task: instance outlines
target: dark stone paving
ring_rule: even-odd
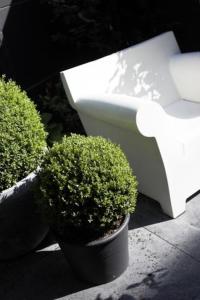
[[[93,286],[80,281],[76,278],[62,254],[57,244],[50,238],[46,239],[46,244],[41,245],[40,249],[15,261],[5,262],[0,263],[0,300],[51,300],[55,299],[70,300],[200,300],[200,196],[197,196],[187,203],[187,212],[176,219],[170,219],[162,213],[159,206],[155,201],[149,199],[140,195],[137,207],[136,213],[132,215],[129,225],[129,249],[130,259],[129,266],[125,273],[114,281],[107,284],[97,286]]]

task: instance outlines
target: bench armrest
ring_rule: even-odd
[[[113,124],[131,129],[136,129],[136,116],[140,106],[149,101],[142,98],[138,98],[124,95],[114,94],[100,94],[94,95],[88,94],[90,95],[83,95],[81,98],[77,99],[76,104],[77,110],[81,112],[92,116],[98,119],[100,119]]]

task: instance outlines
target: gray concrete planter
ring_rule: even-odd
[[[56,237],[63,253],[74,271],[79,278],[86,281],[96,284],[101,284],[106,283],[112,281],[121,275],[126,269],[128,265],[129,260],[128,243],[128,230],[129,214],[124,220],[121,226],[112,234],[107,237],[90,242],[86,244],[80,244],[70,243],[57,236]]]
[[[33,172],[14,186],[0,193],[0,260],[12,259],[25,254],[36,248],[46,235],[48,231],[48,227],[42,221],[38,212],[37,208],[35,204],[34,197],[32,190],[37,181],[36,174]]]

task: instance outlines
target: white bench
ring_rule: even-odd
[[[200,102],[200,53],[181,54],[175,38],[173,32],[167,32],[147,41],[94,61],[61,72],[61,76],[66,93],[73,108],[77,110],[84,127],[88,135],[100,135],[110,139],[114,142],[120,144],[126,155],[138,179],[140,192],[158,201],[166,214],[174,218],[185,211],[186,199],[192,195],[200,189]]]

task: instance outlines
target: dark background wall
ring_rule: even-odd
[[[0,50],[0,74],[6,74],[8,78],[12,78],[14,80],[24,88],[29,89],[44,79],[56,70],[56,65],[47,34],[46,35],[44,24],[44,16],[42,16],[39,6],[39,2],[36,0],[0,0],[0,43],[1,41]]]

